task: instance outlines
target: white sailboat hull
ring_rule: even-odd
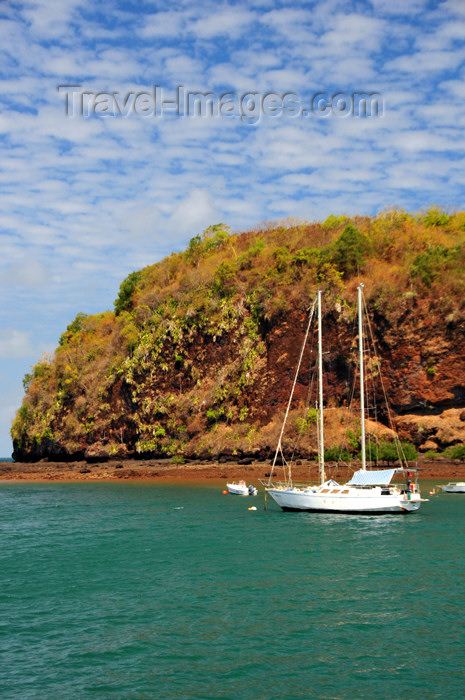
[[[381,495],[381,489],[376,487],[369,489],[357,489],[353,488],[347,489],[348,493],[321,493],[317,491],[313,492],[309,489],[293,489],[268,488],[267,491],[279,506],[285,510],[331,512],[369,514],[386,513],[399,513],[412,512],[418,510],[422,500],[419,493],[390,493],[385,495]]]
[[[450,493],[465,493],[465,482],[456,482],[454,483],[450,483],[446,485],[442,485],[438,487],[444,491]]]

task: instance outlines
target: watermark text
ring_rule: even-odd
[[[64,101],[65,115],[72,118],[81,117],[87,118],[96,117],[126,118],[130,117],[151,118],[161,118],[169,115],[187,118],[237,118],[245,123],[253,125],[258,123],[262,117],[271,118],[287,117],[292,118],[303,118],[312,116],[320,118],[337,117],[377,118],[384,116],[384,103],[382,95],[377,92],[330,93],[320,92],[305,98],[294,92],[272,92],[262,93],[253,91],[241,93],[227,92],[219,94],[209,91],[204,92],[187,90],[184,86],[177,86],[174,90],[169,91],[158,85],[146,90],[123,92],[100,92],[86,89],[80,85],[61,85],[57,88]]]

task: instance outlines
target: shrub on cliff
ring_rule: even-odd
[[[407,461],[413,461],[418,458],[418,454],[413,444],[409,442],[405,442],[399,443],[395,441],[381,441],[378,447],[377,454],[377,460],[391,465],[400,460],[399,459],[400,455]]]
[[[61,335],[59,341],[59,345],[64,345],[68,343],[75,335],[77,333],[82,330],[84,324],[87,316],[84,312],[79,312],[72,323],[67,326],[66,332]]]
[[[132,298],[137,285],[141,278],[141,271],[135,271],[130,273],[126,279],[121,283],[118,296],[114,304],[115,314],[118,315],[123,311],[130,311],[132,308]]]
[[[421,219],[426,227],[440,227],[447,226],[450,222],[450,216],[446,214],[443,210],[438,208],[432,207],[425,214]]]
[[[465,462],[465,444],[460,444],[452,446],[445,451],[446,456],[451,458],[460,460]]]
[[[362,270],[365,262],[365,257],[368,247],[368,241],[353,224],[348,224],[344,229],[341,235],[334,243],[334,251],[332,258],[338,269],[344,273],[346,277],[351,276]]]
[[[445,247],[444,245],[439,244],[419,254],[415,259],[410,269],[410,273],[413,278],[417,277],[429,288],[432,283],[447,266],[454,255],[454,250]]]

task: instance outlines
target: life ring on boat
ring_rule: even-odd
[[[410,485],[410,490],[412,493],[416,492],[416,484],[412,482]]]

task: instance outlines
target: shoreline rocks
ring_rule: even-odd
[[[90,481],[147,480],[162,481],[233,480],[243,478],[250,482],[270,475],[270,461],[255,461],[245,458],[235,462],[226,462],[199,460],[194,460],[181,464],[175,464],[169,460],[111,460],[90,462],[85,460],[69,462],[53,462],[46,458],[37,462],[0,462],[0,481],[13,480],[46,481]],[[439,459],[418,461],[420,479],[457,480],[465,480],[465,461]],[[293,468],[293,477],[295,481],[318,480],[318,464],[298,459]],[[327,468],[328,475],[342,482],[349,479],[353,470],[359,468],[358,463],[351,466],[341,465]],[[276,470],[279,478],[279,466]]]

